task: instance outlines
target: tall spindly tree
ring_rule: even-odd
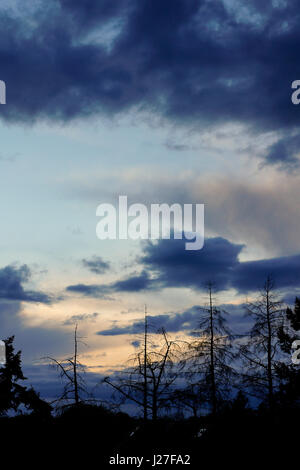
[[[59,372],[60,376],[64,383],[64,387],[62,395],[58,399],[53,402],[62,402],[68,405],[71,404],[77,406],[84,401],[84,397],[89,396],[84,378],[85,366],[79,361],[78,344],[80,340],[78,336],[78,326],[76,323],[74,330],[74,348],[73,355],[62,360],[57,359],[49,356],[44,359],[48,360]]]
[[[242,345],[240,350],[243,360],[243,364],[247,371],[243,375],[246,384],[250,386],[260,398],[266,397],[268,405],[271,409],[274,403],[274,395],[278,385],[278,378],[276,370],[280,352],[280,342],[278,336],[278,332],[283,325],[284,317],[284,310],[283,305],[276,292],[272,278],[268,276],[260,293],[255,300],[247,303],[246,310],[246,316],[250,317],[253,321],[253,325],[249,334],[248,341]]]
[[[232,339],[225,316],[227,314],[216,307],[213,296],[213,284],[210,282],[207,287],[208,293],[208,306],[199,308],[199,323],[198,328],[195,332],[196,339],[189,344],[188,352],[190,367],[187,375],[195,387],[196,382],[194,378],[198,377],[198,383],[206,386],[208,391],[207,396],[212,413],[215,414],[229,389],[229,382],[230,378],[234,372],[231,364],[234,358],[232,347]]]

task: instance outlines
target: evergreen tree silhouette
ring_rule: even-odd
[[[5,415],[9,410],[20,411],[20,407],[21,405],[37,414],[50,415],[51,411],[51,406],[46,402],[42,400],[32,387],[29,388],[19,383],[27,379],[23,374],[21,366],[21,351],[15,352],[13,343],[14,341],[14,335],[4,340],[6,347],[6,364],[0,368],[0,415]]]
[[[280,387],[278,395],[282,404],[287,405],[293,405],[299,402],[300,394],[300,373],[299,366],[292,363],[291,358],[293,350],[292,345],[295,340],[299,340],[300,324],[300,299],[296,296],[294,305],[294,309],[287,307],[285,314],[285,321],[278,330],[278,338],[282,352],[288,355],[288,361],[281,360],[277,365],[277,371],[280,381]]]

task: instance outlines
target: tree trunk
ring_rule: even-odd
[[[74,377],[74,395],[75,405],[77,406],[79,403],[78,385],[77,374],[77,323],[75,327],[74,342],[74,359],[73,363]]]
[[[269,293],[269,286],[267,285],[266,297],[267,305],[267,360],[267,369],[268,391],[268,397],[269,407],[271,408],[273,404],[273,385],[272,362],[272,331],[270,314]]]
[[[215,415],[216,413],[217,406],[216,391],[215,374],[214,353],[214,337],[213,316],[212,294],[211,287],[211,285],[209,285],[209,290],[210,312],[210,363],[211,381],[211,385],[212,407],[212,414]]]
[[[147,331],[148,327],[147,320],[147,309],[145,304],[145,312],[144,341],[144,396],[143,400],[144,414],[144,421],[146,422],[148,418],[148,407],[147,409],[148,401],[148,397],[147,376]]]
[[[157,396],[156,391],[153,391],[152,404],[152,419],[155,421],[157,418]]]

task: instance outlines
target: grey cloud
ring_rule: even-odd
[[[246,4],[240,1],[234,2],[234,9],[230,2],[167,0],[160,2],[117,0],[113,2],[92,0],[84,2],[65,0],[50,2],[43,0],[25,14],[14,14],[11,9],[1,9],[0,14],[2,79],[8,84],[8,104],[2,109],[1,118],[10,121],[34,122],[38,119],[48,119],[61,122],[93,115],[113,116],[139,110],[148,111],[171,122],[199,128],[230,122],[242,123],[259,133],[268,130],[284,131],[293,127],[298,128],[300,110],[291,103],[291,82],[300,76],[297,45],[300,41],[298,25],[299,15],[298,3],[294,0],[280,4],[271,1]],[[281,158],[274,148],[266,162],[273,163]],[[283,164],[294,157],[282,154]]]
[[[208,282],[213,282],[216,291],[234,289],[240,293],[254,292],[260,290],[268,276],[272,276],[278,288],[288,289],[300,287],[300,254],[295,254],[290,256],[276,257],[269,259],[263,259],[251,261],[241,261],[240,257],[244,244],[235,244],[221,237],[206,238],[203,249],[196,251],[185,250],[185,239],[161,239],[156,242],[148,241],[143,244],[142,254],[137,260],[144,269],[140,275],[134,276],[130,275],[126,278],[108,285],[90,286],[69,286],[66,290],[71,290],[93,297],[99,296],[98,292],[130,292],[135,293],[146,290],[157,290],[167,288],[189,288],[201,291],[205,290]]]
[[[209,235],[217,234],[225,238],[244,242],[253,252],[263,248],[268,256],[294,253],[300,251],[300,244],[299,240],[300,224],[299,210],[297,202],[300,198],[300,179],[298,174],[267,174],[261,175],[250,172],[248,178],[239,175],[229,177],[218,174],[200,176],[189,173],[181,175],[159,175],[153,171],[146,174],[140,174],[129,179],[117,177],[113,174],[109,176],[109,189],[98,174],[97,178],[90,177],[88,188],[76,180],[76,190],[72,189],[72,196],[94,200],[99,197],[99,179],[103,182],[101,196],[113,204],[117,202],[111,199],[112,190],[117,193],[121,190],[123,194],[128,194],[128,204],[136,202],[143,203],[147,205],[151,203],[205,203],[205,232]],[[69,182],[70,188],[74,188],[74,182]]]
[[[95,312],[91,314],[83,314],[73,315],[63,322],[64,325],[73,325],[79,322],[90,321],[94,322],[99,315],[99,313]]]
[[[168,332],[174,333],[181,332],[192,333],[196,331],[199,323],[204,306],[196,305],[180,313],[165,314],[149,316],[148,320],[151,332],[156,332],[163,327]],[[244,316],[245,310],[245,304],[242,303],[238,305],[228,304],[223,304],[219,306],[220,309],[228,313],[228,318],[230,326],[233,328],[234,332],[239,334],[245,332],[249,326],[248,321]],[[128,326],[121,326],[115,325],[108,329],[96,332],[98,335],[107,336],[123,335],[127,334],[134,335],[142,333],[144,329],[144,321],[136,321]],[[130,343],[135,347],[139,347],[140,343],[138,340]]]
[[[49,295],[43,292],[39,291],[28,290],[24,288],[24,284],[28,283],[31,277],[31,271],[27,265],[23,265],[19,267],[12,265],[0,268],[0,298],[8,300],[23,301],[37,303],[43,303],[48,304],[52,302],[53,300]]]
[[[299,144],[300,146],[300,134],[293,135],[289,135],[287,132],[286,135],[278,140],[277,142],[268,147],[265,154],[264,159],[263,165],[271,165],[279,167],[281,169],[291,171],[291,172],[298,169],[300,165],[299,154],[300,156]]]
[[[74,292],[83,295],[87,297],[102,298],[109,298],[107,295],[116,292],[137,292],[152,288],[152,282],[149,275],[147,271],[143,270],[140,274],[132,273],[129,277],[114,282],[110,284],[104,285],[91,285],[83,284],[71,285],[66,287],[66,291],[70,292]]]
[[[92,297],[106,299],[108,298],[107,294],[110,292],[109,288],[107,286],[95,285],[77,284],[75,285],[71,285],[66,287],[66,291],[71,292],[77,293],[87,297]]]
[[[105,261],[99,256],[93,256],[92,258],[88,259],[82,259],[82,262],[83,266],[90,270],[92,272],[96,274],[102,274],[107,271],[110,267],[110,263],[106,261]]]

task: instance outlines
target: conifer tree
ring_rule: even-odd
[[[13,410],[15,412],[20,411],[22,405],[26,408],[37,414],[41,414],[45,416],[49,416],[51,412],[51,406],[46,402],[42,400],[32,387],[28,388],[20,383],[27,379],[23,374],[21,364],[21,351],[15,352],[14,347],[14,336],[12,336],[4,340],[6,348],[6,362],[0,369],[0,415],[5,415],[9,410]]]
[[[251,329],[247,343],[242,345],[240,351],[243,359],[243,363],[245,370],[243,374],[245,383],[253,389],[255,394],[261,398],[267,398],[268,407],[271,408],[274,403],[274,395],[278,388],[278,382],[277,367],[280,356],[280,342],[278,337],[278,333],[282,327],[284,318],[284,310],[282,302],[275,291],[274,283],[271,277],[267,277],[265,284],[258,297],[253,301],[248,303],[246,309],[246,315],[253,319],[254,323]]]
[[[208,392],[208,401],[211,408],[212,414],[215,414],[228,391],[230,378],[234,372],[231,364],[234,358],[231,341],[232,337],[226,322],[225,313],[216,307],[213,297],[213,287],[212,283],[208,283],[208,308],[200,308],[199,325],[198,329],[195,333],[196,339],[189,344],[189,353],[190,371],[189,375],[195,385],[195,376],[198,376],[199,384],[206,385]]]

